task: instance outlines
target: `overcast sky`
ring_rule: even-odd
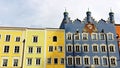
[[[77,18],[80,18],[78,19],[82,20],[84,19],[86,15],[86,11],[88,11],[88,7],[92,13],[92,17],[96,19],[94,20],[98,20],[97,21],[101,19],[107,20],[109,15],[110,9],[110,7],[115,14],[115,23],[120,24],[120,0],[0,0],[0,26],[4,26],[27,27],[36,27],[43,28],[47,27],[52,28],[58,28],[63,18],[63,12],[65,11],[65,7],[68,13],[69,13],[69,17],[73,20]]]

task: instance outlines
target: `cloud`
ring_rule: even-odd
[[[115,14],[115,19],[116,23],[119,23],[120,19],[119,20],[120,14],[119,10],[120,8],[120,1],[118,0],[115,1],[111,0],[51,0],[53,1],[47,0],[9,0],[0,0],[0,17],[1,25],[6,25],[6,24],[10,26],[17,26],[36,27],[34,26],[39,27],[59,27],[60,24],[63,18],[63,12],[65,11],[65,7],[69,13],[69,15],[71,18],[73,20],[77,18],[80,18],[78,19],[82,20],[84,19],[86,15],[86,11],[87,11],[89,7],[89,9],[92,13],[93,18],[97,19],[95,20],[100,20],[102,18],[106,20],[107,20],[109,12],[110,12],[110,8],[112,8],[112,10]]]

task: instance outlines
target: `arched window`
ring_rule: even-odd
[[[57,37],[55,36],[53,36],[53,42],[57,42]]]

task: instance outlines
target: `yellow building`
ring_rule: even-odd
[[[65,59],[64,61],[65,55],[65,44],[64,41],[65,41],[64,37],[65,39],[64,34],[64,30],[60,29],[46,29],[46,33],[45,31],[46,35],[46,42],[45,40],[46,44],[45,48],[46,52],[45,50],[46,56],[45,55],[46,60],[45,58],[46,63],[45,64],[45,68],[65,68],[65,61],[64,63]]]
[[[23,42],[25,33],[25,29],[27,28],[12,27],[0,27],[0,68],[5,68],[3,67],[8,68],[15,68],[13,67],[17,68],[21,68],[22,66],[22,62],[21,64],[22,60],[23,56],[22,57],[23,49]]]
[[[27,28],[26,31],[25,35],[26,33],[25,42],[24,52],[23,56],[24,54],[23,68],[44,68],[44,53],[45,55],[44,50],[44,48],[45,44],[44,46],[45,40],[45,30],[44,29],[34,28]]]

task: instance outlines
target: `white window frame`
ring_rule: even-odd
[[[98,36],[97,33],[93,33],[91,35],[91,39],[94,41],[98,40]],[[96,35],[96,39],[92,38],[95,37],[93,35],[95,34]]]
[[[79,39],[76,39],[76,36],[78,35],[74,34],[74,39],[75,41],[79,41],[80,39],[80,33],[78,33],[79,37]]]
[[[103,56],[102,58],[101,56],[102,62],[102,67],[103,66],[107,67],[109,63],[108,62],[108,57],[107,56]],[[107,60],[107,65],[104,65],[103,62],[104,64],[103,59],[103,58],[106,58]]]
[[[88,33],[82,33],[82,38],[83,41],[87,41],[88,39]],[[83,38],[84,38],[84,34],[86,34],[87,38],[86,36],[86,40],[84,39]]]
[[[112,44],[107,45],[109,46],[109,48],[108,48],[110,53],[114,53],[116,50],[115,51],[115,46],[116,45]],[[114,52],[112,52],[110,51],[110,46],[113,46]]]
[[[40,65],[41,65],[41,58],[35,58],[35,65],[39,66]],[[36,63],[37,59],[40,59],[40,64],[37,64]]]
[[[19,59],[21,58],[17,57],[13,57],[12,67],[18,67],[19,65]],[[18,66],[13,66],[14,64],[14,59],[18,59]]]
[[[82,60],[81,56],[75,56],[75,65],[77,66],[81,66],[82,64]],[[76,62],[76,58],[80,58],[80,65],[77,65]]]
[[[98,47],[99,48],[98,44],[92,44],[92,51],[94,53],[100,52],[99,51]],[[97,51],[93,51],[94,47],[93,49],[94,46],[97,46]]]
[[[1,66],[3,67],[7,67],[9,63],[9,61],[8,57],[2,57],[2,61]],[[7,62],[7,66],[3,66],[3,59],[7,59],[8,61]]]
[[[99,38],[100,40],[104,41],[106,40],[105,33],[100,33],[99,34]],[[105,35],[104,36],[104,39],[102,40],[101,38],[101,34]]]
[[[29,57],[31,58],[27,58],[26,60],[26,64],[27,66],[31,66],[33,63],[33,58]],[[28,59],[32,59],[31,64],[28,64]]]
[[[100,66],[100,57],[96,56],[93,57],[93,64],[96,66]],[[94,60],[96,58],[98,58],[98,65],[95,65],[95,61]]]
[[[114,40],[114,36],[113,33],[109,32],[108,34],[107,32],[107,39],[110,41]],[[109,39],[109,34],[113,35],[112,36],[112,39]]]
[[[28,53],[30,54],[34,53],[34,47],[32,46],[28,46]],[[29,47],[32,47],[32,52],[29,52]]]
[[[74,35],[70,32],[69,32],[67,33],[66,34],[66,39],[69,41],[73,40],[72,39],[72,35]],[[71,34],[71,40],[68,39],[68,34]]]
[[[39,54],[41,53],[42,49],[42,47],[40,46],[36,46],[36,53]],[[41,48],[40,52],[37,52],[37,48]]]
[[[69,51],[68,50],[68,46],[71,46],[72,49],[73,45],[71,44],[67,44],[67,52],[71,52]],[[70,51],[73,52],[73,49]]]
[[[117,59],[115,56],[111,56],[110,59],[110,66],[114,67],[118,66],[117,65]],[[115,62],[116,64],[114,65],[111,64],[111,58],[114,58],[115,60]]]
[[[100,49],[101,53],[106,53],[107,51],[107,46],[104,44],[100,44]],[[105,52],[102,51],[102,46],[105,46]]]
[[[79,47],[80,52],[79,50],[80,53],[81,51],[81,45],[80,44],[76,44],[74,45],[75,51],[76,53],[77,51],[76,50],[76,46],[80,46]]]
[[[82,47],[82,49],[84,53],[88,53],[89,51],[89,44],[83,44]],[[87,46],[88,50],[88,52],[85,52],[84,50],[84,46]]]
[[[67,64],[68,66],[72,66],[73,64],[73,57],[71,56],[67,56]],[[72,65],[69,65],[68,62],[68,58],[72,58]]]
[[[46,64],[47,63],[48,64],[52,64],[52,58],[48,57],[47,60]],[[50,63],[48,63],[48,59],[50,58],[51,59]]]
[[[83,55],[83,62],[84,66],[90,66],[90,57],[86,55],[84,57]],[[85,64],[85,60],[84,59],[87,58],[88,58],[88,65]]]

